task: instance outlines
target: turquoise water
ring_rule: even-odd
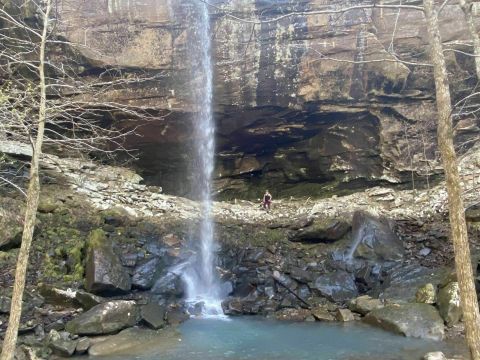
[[[345,324],[311,323],[290,323],[251,318],[236,318],[230,321],[207,319],[193,319],[179,326],[179,337],[174,344],[153,346],[135,351],[135,355],[108,357],[109,360],[208,360],[246,360],[250,359],[261,360],[374,360],[410,360],[421,359],[426,352],[442,350],[450,356],[462,353],[464,348],[441,342],[419,340],[395,335],[358,323]]]

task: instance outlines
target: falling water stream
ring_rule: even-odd
[[[211,56],[210,18],[207,5],[199,1],[192,1],[188,4],[191,23],[188,32],[187,50],[188,62],[191,67],[192,90],[193,90],[192,98],[195,110],[193,117],[194,139],[194,177],[195,185],[193,183],[194,195],[201,203],[201,216],[199,228],[194,234],[195,240],[199,243],[198,250],[183,270],[182,277],[186,285],[187,303],[194,304],[201,303],[203,316],[210,316],[223,315],[221,304],[222,296],[221,285],[214,268],[216,244],[214,240],[214,226],[212,218],[212,177],[214,168],[215,134],[215,126],[212,108],[213,76]]]

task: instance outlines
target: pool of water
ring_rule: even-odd
[[[426,352],[442,350],[450,356],[464,354],[464,345],[407,338],[399,336],[359,323],[344,324],[332,323],[291,323],[252,318],[236,318],[230,321],[210,319],[193,319],[179,326],[177,337],[167,345],[153,342],[130,354],[119,354],[107,358],[111,360],[226,360],[337,360],[412,360],[421,359]]]

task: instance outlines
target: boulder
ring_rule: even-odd
[[[255,292],[250,295],[246,297],[242,298],[236,297],[232,297],[227,299],[222,302],[222,307],[224,314],[234,316],[245,314],[251,315],[255,315],[260,313],[264,309],[268,302],[266,298],[262,296],[257,296],[259,295]],[[276,305],[274,310],[276,309]]]
[[[81,290],[77,290],[75,296],[75,298],[78,303],[83,309],[85,311],[86,311],[97,305],[98,305],[106,301],[103,297],[98,296]]]
[[[159,275],[163,269],[163,266],[161,266],[161,261],[158,257],[154,257],[145,261],[137,266],[134,271],[132,278],[132,286],[139,289],[143,290],[147,290],[151,288],[155,283]]]
[[[355,211],[352,223],[352,246],[350,253],[352,257],[357,257],[369,260],[394,261],[401,260],[404,255],[404,248],[402,242],[393,231],[389,220],[384,217],[377,217],[365,211]]]
[[[184,292],[183,284],[181,279],[179,275],[169,272],[167,274],[159,278],[154,285],[150,291],[155,294],[161,295],[168,298],[178,298],[182,296]]]
[[[340,270],[336,270],[335,272],[323,275],[316,278],[312,287],[318,291],[323,296],[335,302],[342,302],[358,296],[358,290],[354,280],[354,276],[346,271]]]
[[[46,303],[57,306],[66,307],[78,307],[79,303],[76,300],[76,292],[70,289],[64,290],[53,287],[49,285],[43,284],[39,284],[39,291],[45,300]]]
[[[467,221],[470,222],[480,222],[480,206],[477,206],[479,205],[468,208],[465,212],[465,216]]]
[[[78,340],[71,340],[68,333],[64,332],[60,333],[55,330],[51,330],[47,337],[47,345],[51,348],[53,353],[60,356],[65,357],[69,357],[73,355],[75,351],[77,344]]]
[[[8,250],[20,246],[21,242],[21,238],[23,231],[21,224],[15,222],[5,216],[4,218],[0,211],[0,250]]]
[[[92,308],[66,324],[66,330],[73,334],[84,335],[94,335],[111,334],[128,327],[134,326],[139,320],[139,312],[136,303],[132,301],[117,300],[100,304]]]
[[[155,329],[159,329],[165,326],[165,322],[166,310],[165,306],[152,302],[141,307],[141,318],[150,328]]]
[[[119,258],[114,251],[111,243],[109,243],[105,233],[100,228],[91,232],[88,241],[85,282],[86,289],[90,292],[103,294],[122,293],[129,291],[131,288],[131,280],[127,270],[123,267]]]
[[[416,302],[421,303],[429,304],[433,304],[436,303],[437,294],[436,293],[436,289],[434,285],[430,283],[427,283],[419,288],[416,293]]]
[[[378,309],[384,307],[384,306],[381,300],[373,298],[367,295],[365,295],[354,299],[349,302],[349,309],[354,312],[358,313],[362,315],[366,315],[373,310]]]
[[[323,243],[330,243],[338,240],[342,238],[347,234],[351,227],[351,225],[342,219],[334,219],[326,218],[324,219],[317,219],[309,226],[297,232],[292,232],[289,236],[289,240],[293,242]]]
[[[11,299],[8,297],[4,296],[0,296],[0,314],[8,314],[10,313],[11,303]]]
[[[73,355],[77,346],[78,342],[78,340],[73,340],[60,338],[51,342],[49,346],[52,350],[54,354],[64,357],[69,357]]]
[[[185,312],[182,308],[176,307],[172,307],[167,310],[165,317],[169,325],[171,325],[175,326],[180,324],[184,322],[190,318],[189,314]]]
[[[408,337],[423,338],[437,340],[441,340],[444,335],[444,329],[443,320],[436,309],[431,305],[419,303],[400,304],[395,304],[371,311],[363,320],[370,324],[398,334],[402,334]]]
[[[336,319],[339,321],[343,322],[354,321],[355,319],[355,318],[352,312],[348,309],[337,309],[336,315]]]
[[[438,297],[437,305],[441,316],[445,321],[448,326],[456,325],[460,320],[462,316],[462,311],[460,302],[460,298],[458,282],[451,282],[439,290]]]
[[[106,356],[125,353],[130,354],[135,353],[139,353],[147,347],[154,345],[157,350],[163,352],[178,345],[180,339],[177,332],[171,331],[156,331],[147,329],[135,328],[130,328],[124,330],[117,334],[109,337],[105,340],[94,344],[89,348],[88,352],[90,356]]]
[[[41,196],[39,200],[38,207],[38,211],[41,213],[51,213],[55,211],[59,206],[59,204],[54,198],[50,197],[43,197]]]
[[[76,354],[85,354],[88,350],[91,345],[91,342],[89,338],[87,337],[81,337],[83,338],[79,338],[77,344],[75,351]]]
[[[430,282],[435,287],[436,287],[443,282],[445,277],[450,271],[448,268],[428,268],[414,264],[409,265],[400,265],[390,271],[388,276],[384,282],[385,284],[382,293],[382,298],[397,302],[412,302],[416,301],[416,295],[418,288]]]
[[[225,315],[235,316],[238,315],[242,315],[243,313],[243,305],[242,301],[238,298],[227,298],[229,299],[225,299],[222,303],[222,308],[224,312]]]
[[[312,316],[318,321],[334,321],[335,319],[325,307],[321,306],[314,307],[311,311]]]

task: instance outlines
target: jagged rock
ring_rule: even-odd
[[[56,288],[46,284],[39,284],[39,291],[47,303],[57,306],[68,307],[76,307],[80,304],[76,300],[76,292],[70,289],[64,290]]]
[[[436,289],[433,284],[429,283],[428,283],[418,289],[416,293],[416,302],[420,303],[431,304],[432,304],[436,303]]]
[[[183,309],[174,307],[167,310],[165,318],[169,325],[175,326],[189,319],[189,316]]]
[[[331,315],[329,311],[325,307],[321,306],[317,306],[311,310],[311,313],[314,318],[319,321],[334,321],[335,319],[333,315]]]
[[[49,346],[52,350],[54,354],[64,357],[69,357],[73,355],[77,346],[78,341],[76,340],[62,339],[62,338],[51,342]]]
[[[354,312],[358,313],[362,315],[366,315],[373,310],[381,308],[384,306],[381,300],[372,298],[368,295],[364,295],[354,299],[349,302],[349,309]]]
[[[337,309],[336,315],[336,319],[339,321],[343,322],[354,321],[355,319],[355,318],[352,312],[348,309]]]
[[[312,281],[313,280],[311,272],[302,269],[297,267],[291,267],[289,270],[289,274],[291,277],[299,282],[306,284]]]
[[[249,296],[241,298],[235,297],[226,299],[222,303],[222,307],[224,314],[229,315],[243,315],[241,314],[254,315],[258,314],[268,305],[267,298],[259,296],[257,292],[252,292]]]
[[[155,294],[162,295],[169,298],[177,298],[182,296],[184,292],[183,285],[180,276],[170,272],[165,275],[157,280],[154,286],[152,287],[151,292]]]
[[[87,337],[81,337],[83,338],[79,338],[77,344],[75,351],[76,354],[85,354],[88,350],[91,345],[91,342],[89,338]]]
[[[106,301],[107,300],[102,297],[80,290],[76,290],[75,298],[78,303],[83,309],[85,311],[89,310],[93,307],[102,303]]]
[[[165,306],[152,302],[141,307],[141,318],[147,325],[153,329],[159,329],[165,326],[165,322],[166,310]]]
[[[76,346],[78,341],[69,339],[69,334],[64,332],[60,333],[55,330],[51,330],[48,335],[47,340],[47,344],[52,350],[54,354],[65,357],[71,357],[75,351]]]
[[[314,289],[318,290],[321,295],[326,297],[333,301],[338,302],[346,301],[355,297],[358,295],[358,290],[352,274],[342,270],[337,270],[331,273],[320,276],[314,281],[313,288]]]
[[[275,269],[272,276],[274,280],[278,282],[282,286],[291,290],[295,290],[296,289],[298,285],[293,279],[286,275],[276,270]]]
[[[462,316],[462,311],[460,302],[460,298],[458,282],[451,282],[439,290],[437,304],[440,314],[445,321],[448,326],[456,325],[460,320]]]
[[[94,293],[111,293],[126,292],[130,290],[131,286],[131,280],[129,275],[125,268],[121,264],[120,260],[114,251],[111,243],[109,243],[105,233],[102,230],[98,229],[91,232],[88,241],[88,248],[87,253],[85,283],[87,290]]]
[[[285,308],[275,313],[276,320],[297,321],[305,321],[312,315],[310,310],[306,309]]]
[[[67,323],[66,328],[71,334],[86,335],[97,335],[114,333],[127,327],[135,326],[139,319],[139,312],[136,303],[132,301],[117,300],[100,304],[96,306]]]
[[[385,287],[382,294],[382,298],[397,302],[410,302],[415,301],[418,288],[430,282],[435,287],[442,283],[446,275],[450,272],[448,268],[429,268],[417,265],[417,264],[406,265],[402,265],[390,271],[385,283]]]
[[[159,274],[163,271],[163,267],[160,259],[156,257],[155,258],[149,259],[135,268],[132,278],[132,286],[143,290],[147,290],[151,288],[155,283],[158,278]]]
[[[391,305],[371,311],[363,320],[372,325],[397,333],[402,334],[408,337],[424,338],[428,339],[441,340],[444,335],[444,329],[443,320],[436,309],[432,305],[417,303],[409,303],[411,304]]]
[[[388,219],[384,217],[376,217],[364,211],[356,211],[353,216],[352,227],[352,246],[356,246],[353,252],[352,256],[372,260],[381,260],[386,261],[403,259],[404,254],[404,250],[402,242],[393,231]]]
[[[243,313],[243,305],[240,299],[238,298],[231,298],[224,300],[222,303],[222,308],[224,312],[225,315],[235,316],[236,315],[242,315]]]
[[[295,242],[328,243],[336,241],[344,237],[351,228],[350,224],[343,220],[325,218],[327,219],[317,219],[309,226],[297,232],[291,233],[288,240]]]

